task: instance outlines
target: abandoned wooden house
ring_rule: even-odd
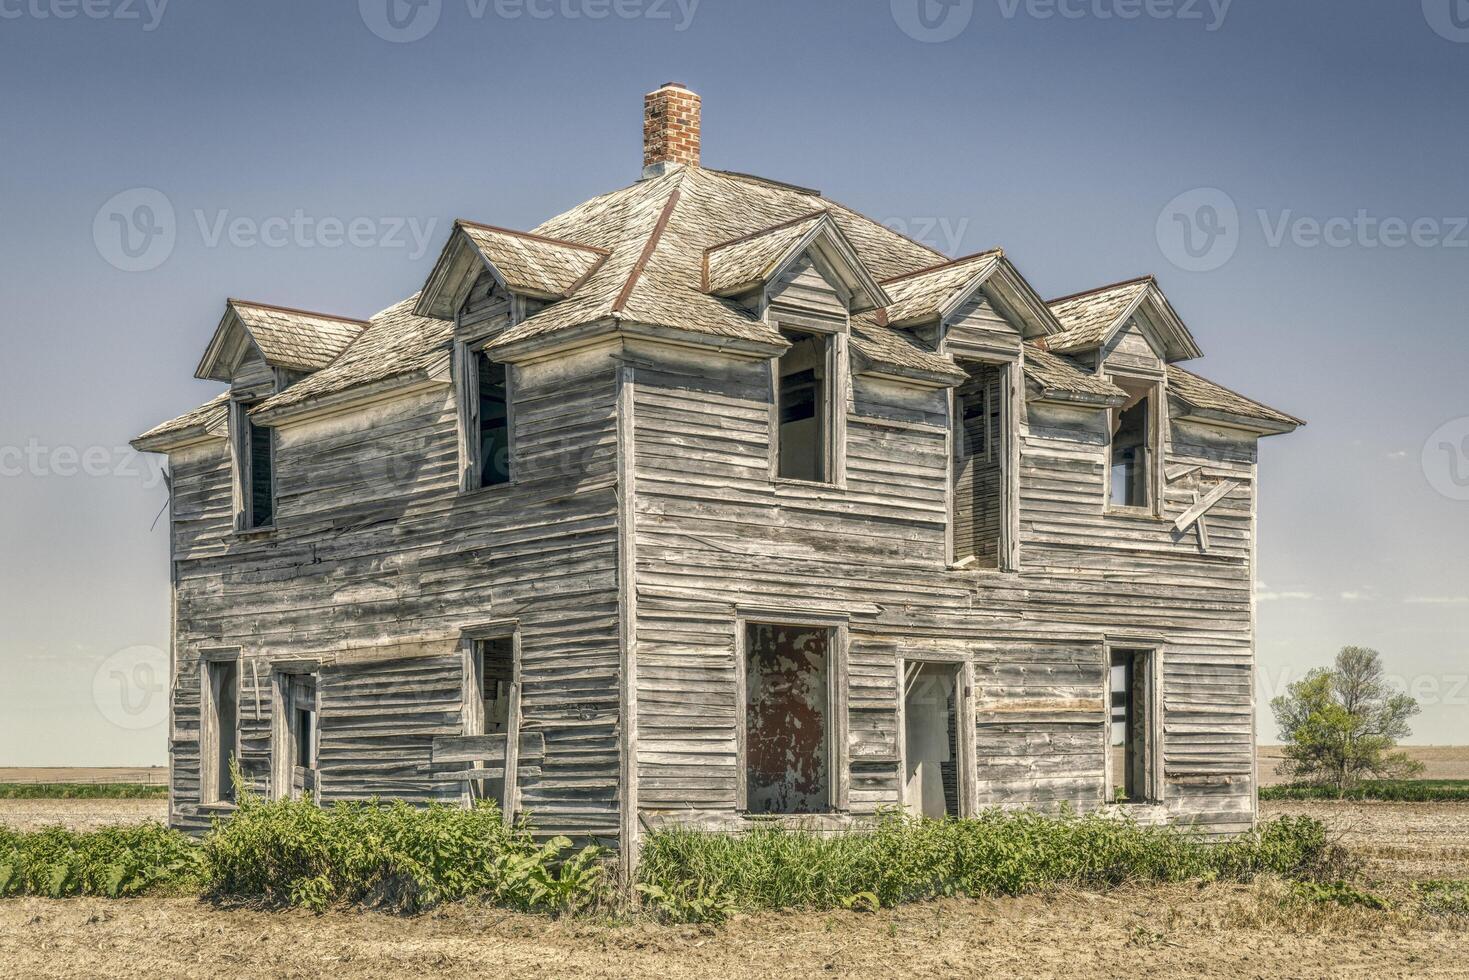
[[[952,260],[810,190],[699,166],[700,98],[672,83],[646,97],[643,178],[522,233],[460,220],[421,291],[367,321],[229,300],[197,373],[229,387],[213,401],[136,439],[137,449],[167,454],[171,476],[173,635],[170,822],[193,830],[232,805],[231,759],[258,793],[319,799],[496,800],[546,831],[599,840],[634,856],[641,833],[671,823],[722,830],[785,817],[828,828],[851,826],[889,806],[937,817],[1001,806],[1119,808],[1145,821],[1189,821],[1216,835],[1250,828],[1256,815],[1253,598],[1258,440],[1302,423],[1179,367],[1202,351],[1152,277],[1043,302],[1001,250]]]

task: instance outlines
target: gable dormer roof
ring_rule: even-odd
[[[605,249],[564,240],[457,219],[454,230],[419,297],[415,314],[452,319],[482,271],[488,269],[506,291],[536,299],[553,301],[567,298],[603,264],[610,253]]]
[[[764,285],[798,256],[810,249],[820,250],[853,298],[851,312],[863,312],[887,305],[890,299],[862,262],[855,249],[827,210],[823,209],[707,248],[703,256],[703,290],[718,296],[734,296]]]
[[[1159,353],[1164,360],[1170,362],[1202,357],[1202,351],[1159,287],[1153,276],[1147,276],[1048,301],[1048,305],[1063,328],[1062,332],[1046,339],[1046,348],[1054,352],[1069,353],[1098,348],[1109,342],[1139,310],[1143,310],[1158,333],[1163,349]]]
[[[214,440],[224,440],[227,435],[230,392],[223,392],[201,406],[181,416],[154,427],[131,441],[131,446],[140,452],[167,452]]]
[[[229,299],[223,316],[196,372],[199,379],[230,382],[233,368],[247,352],[257,350],[269,366],[306,373],[317,371],[332,363],[366,328],[367,322],[307,311],[233,299]]]

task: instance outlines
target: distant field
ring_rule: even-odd
[[[114,783],[167,786],[167,767],[0,767],[0,784],[109,784]]]
[[[1403,749],[1413,758],[1425,765],[1426,770],[1420,778],[1425,780],[1446,781],[1469,781],[1469,746],[1408,746]],[[1286,784],[1289,780],[1275,773],[1276,767],[1283,757],[1281,746],[1260,745],[1259,750],[1259,770],[1261,787],[1267,787]]]

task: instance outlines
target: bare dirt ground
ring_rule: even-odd
[[[1253,885],[1149,886],[1098,895],[1069,891],[1004,900],[945,900],[867,914],[847,913],[744,916],[720,928],[553,921],[462,904],[412,919],[378,914],[273,912],[212,906],[194,899],[70,900],[0,900],[0,976],[149,978],[245,976],[358,978],[399,976],[468,977],[508,971],[523,978],[683,977],[756,978],[787,977],[1120,976],[1184,977],[1469,977],[1469,924],[1380,911],[1291,907],[1286,885],[1266,880]],[[1365,860],[1376,887],[1389,896],[1407,895],[1414,880],[1469,879],[1469,804],[1366,804],[1309,802],[1264,804],[1261,815],[1306,814],[1325,820],[1352,851]],[[30,819],[95,824],[107,816],[130,821],[118,804],[143,804],[161,813],[160,801],[0,801],[38,804]],[[0,807],[0,821],[13,822],[12,812]]]
[[[116,824],[150,821],[164,822],[167,817],[167,799],[84,799],[62,800],[28,799],[0,800],[0,824],[24,831],[33,831],[57,824],[78,831],[89,831]]]

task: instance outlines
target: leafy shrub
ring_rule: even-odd
[[[1334,786],[1318,784],[1299,784],[1265,787],[1260,790],[1260,799],[1270,801],[1335,800],[1397,802],[1469,802],[1469,780],[1369,780],[1343,792]]]
[[[29,895],[57,898],[75,895],[91,895],[115,898],[162,891],[189,892],[198,890],[204,879],[202,855],[198,846],[187,836],[154,823],[114,827],[83,834],[55,827],[32,833],[20,833],[0,827],[0,896]]]
[[[1439,880],[1420,883],[1417,887],[1419,901],[1423,909],[1431,915],[1460,918],[1469,918],[1469,880]]]
[[[168,795],[168,786],[128,783],[98,784],[66,783],[40,783],[34,784],[0,783],[0,799],[166,799]]]
[[[538,844],[525,826],[507,827],[494,804],[484,803],[470,810],[439,805],[419,809],[400,801],[386,807],[375,802],[340,803],[324,808],[306,801],[262,801],[245,793],[231,818],[216,823],[204,842],[212,892],[220,896],[262,900],[269,904],[298,906],[318,911],[335,904],[359,904],[405,911],[473,896],[504,906],[528,911],[573,912],[601,900],[608,887],[600,850],[591,846],[564,860],[572,842],[562,836]]]
[[[1306,818],[1278,819],[1251,833],[1226,842],[1209,843],[1183,830],[1140,826],[1099,816],[1051,818],[1036,814],[991,812],[973,819],[932,821],[886,815],[873,830],[829,835],[765,826],[735,836],[674,829],[651,834],[644,843],[639,874],[643,894],[654,896],[659,908],[695,883],[702,894],[722,894],[739,910],[788,909],[825,910],[858,905],[885,906],[942,896],[1016,895],[1057,884],[1103,889],[1131,882],[1172,882],[1188,880],[1247,880],[1267,872],[1294,878],[1319,878],[1336,858],[1322,823]]]

